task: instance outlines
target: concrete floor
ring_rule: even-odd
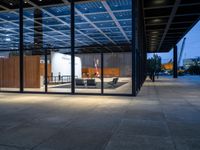
[[[200,150],[200,82],[199,77],[195,80],[188,78],[181,78],[177,79],[163,78],[154,83],[147,81],[143,87],[138,97],[123,97],[91,96],[50,95],[11,94],[0,93],[0,150]]]

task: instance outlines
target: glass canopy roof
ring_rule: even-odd
[[[132,39],[132,11],[131,4],[132,0],[107,0],[105,1],[92,1],[77,3],[75,5],[75,46],[77,50],[83,47],[94,47],[94,49],[98,49],[98,47],[107,47],[106,49],[109,51],[129,51]],[[43,40],[43,48],[51,47],[54,48],[71,48],[71,41],[70,32],[71,28],[70,23],[70,4],[63,3],[54,5],[39,5],[33,1],[26,0],[26,3],[28,3],[29,7],[24,9],[24,45],[27,47],[34,44],[34,32],[42,34]],[[13,50],[18,49],[19,43],[19,10],[16,9],[14,10],[1,5],[4,10],[0,11],[0,50]],[[42,13],[42,23],[40,22],[41,18],[34,18],[34,9],[39,9]]]

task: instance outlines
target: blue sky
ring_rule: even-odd
[[[185,45],[182,58],[181,63],[183,59],[188,58],[192,58],[200,56],[200,20],[185,36],[186,38]],[[170,58],[171,60],[173,56],[173,52],[171,49],[171,51],[167,53],[163,53],[157,54],[162,57],[162,62],[164,63],[170,60]],[[178,54],[180,54],[181,45],[182,45],[184,36],[179,42],[177,45],[178,49]],[[151,54],[150,54],[149,57],[153,55]]]

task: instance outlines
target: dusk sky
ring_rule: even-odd
[[[192,58],[200,56],[200,21],[186,34],[185,38],[186,37],[185,45],[182,57],[181,64],[182,62],[182,60],[186,58]],[[173,52],[172,49],[170,52],[166,53],[158,53],[158,55],[162,57],[162,62],[165,63],[169,61],[171,58],[172,60],[173,54],[172,56]],[[179,56],[182,43],[183,43],[183,39],[182,38],[178,44],[177,43],[178,49],[178,56]],[[148,57],[150,57],[153,55],[151,54],[150,53]]]

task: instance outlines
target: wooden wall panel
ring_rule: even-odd
[[[0,81],[1,87],[15,88],[19,88],[19,57],[17,56],[13,57],[7,58],[1,58],[0,61]]]
[[[107,68],[119,68],[120,72],[120,76],[123,77],[130,77],[132,74],[132,57],[131,52],[125,52],[121,53],[104,53],[104,67]],[[98,60],[97,59],[100,61],[101,60],[100,55],[99,53],[94,53],[90,54],[77,54],[76,56],[81,58],[82,63],[82,67],[85,68],[94,68],[95,66],[94,60]]]
[[[120,75],[120,69],[118,68],[104,68],[104,77],[119,77]],[[94,68],[84,68],[83,67],[82,72],[83,77],[88,77],[89,74],[89,77],[94,77],[94,76],[96,69]],[[98,68],[98,71],[101,76],[101,70],[102,69]]]
[[[7,88],[19,88],[19,57],[17,56],[12,56],[9,58],[0,58],[0,87]],[[40,88],[40,56],[24,56],[24,87],[27,88]]]
[[[24,56],[24,88],[40,88],[40,56]]]
[[[45,64],[40,64],[40,74],[41,76],[45,76]],[[47,72],[48,76],[51,76],[51,64],[49,64],[47,65],[48,69],[47,67]]]
[[[2,78],[3,80],[3,58],[0,58],[0,89],[3,85],[3,83],[1,82],[3,82]]]

